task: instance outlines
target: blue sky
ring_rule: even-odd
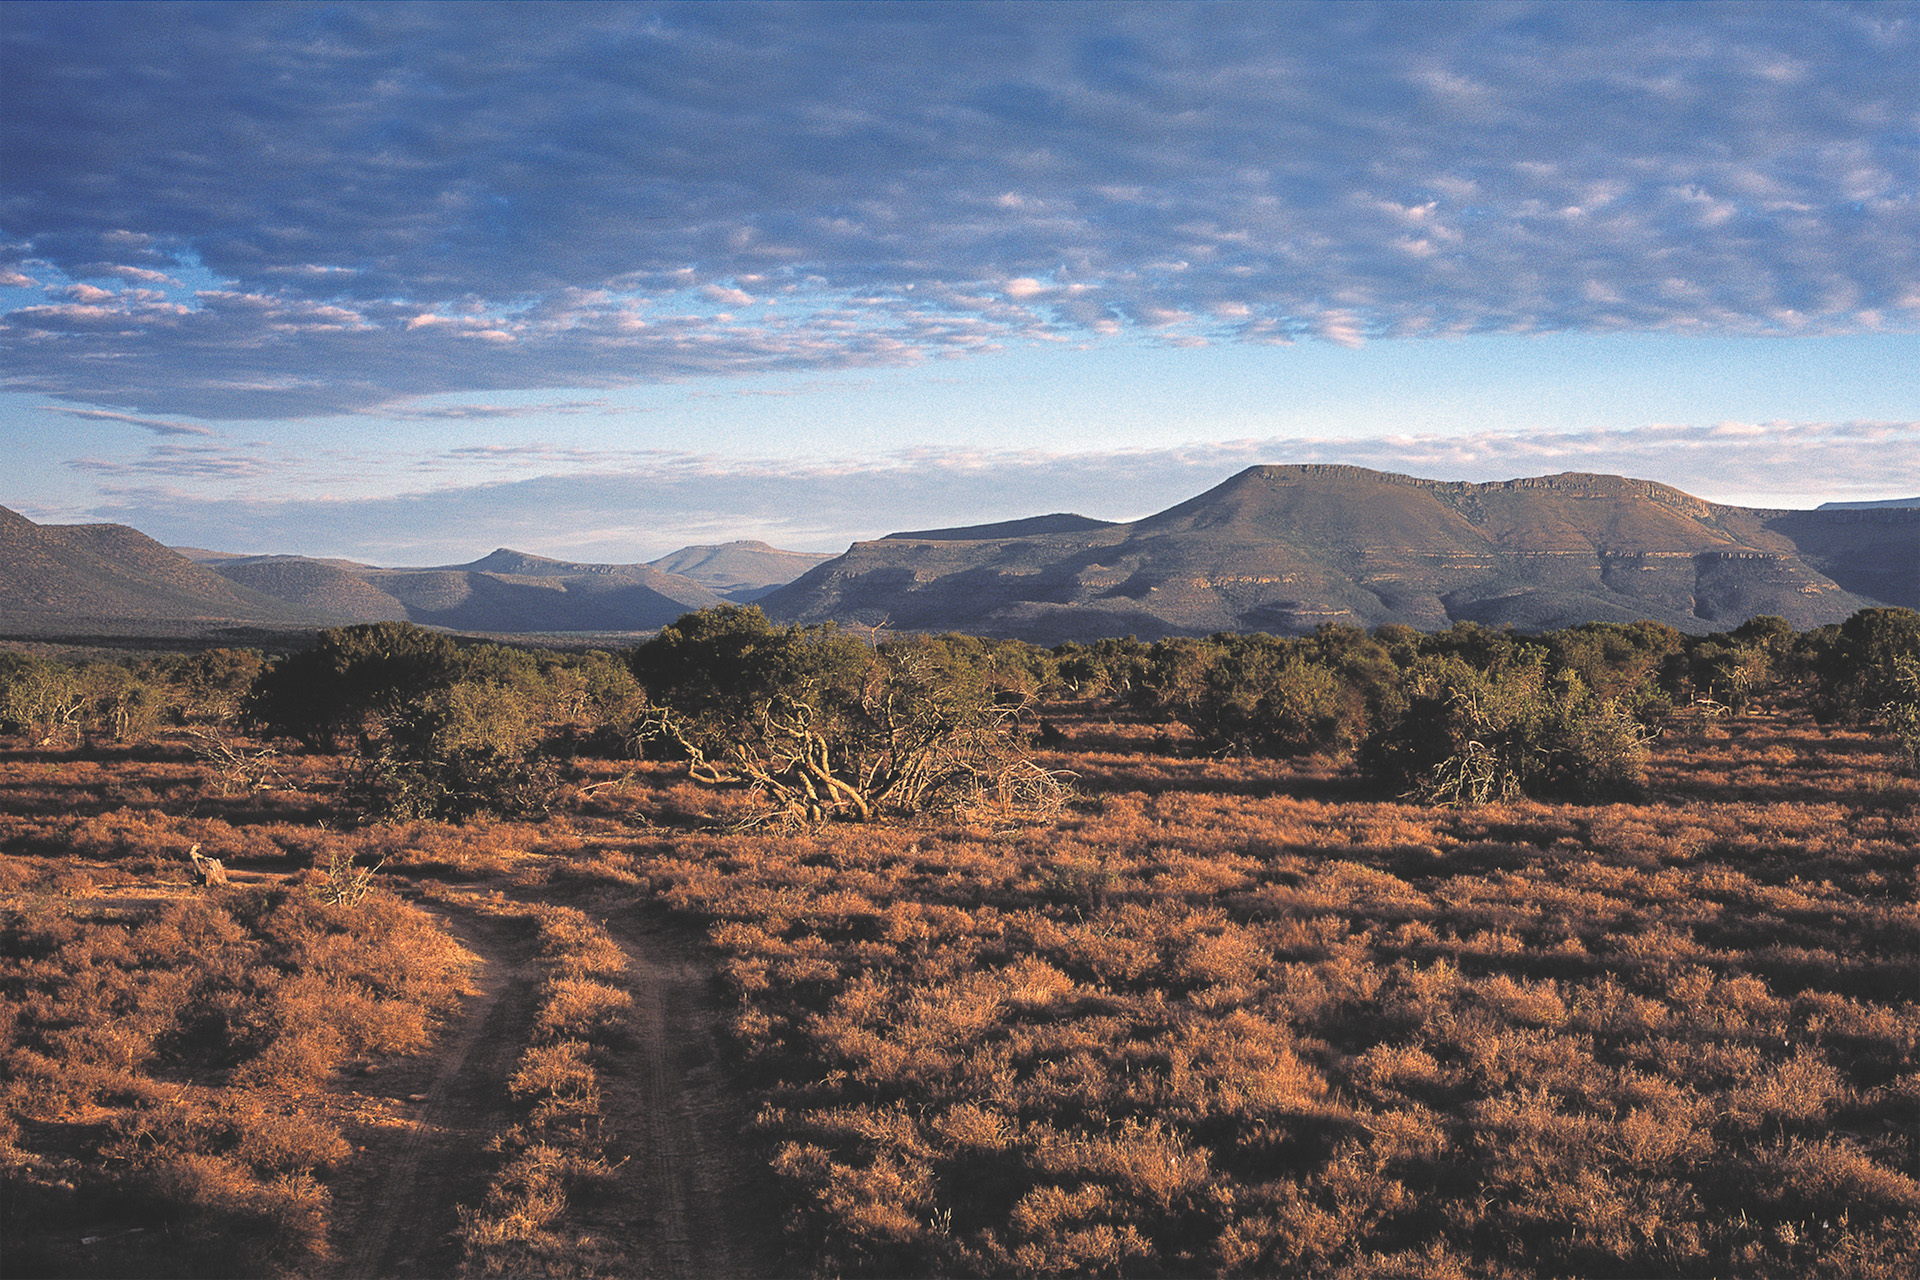
[[[1907,4],[770,5],[11,4],[0,19],[0,430],[11,453],[0,501],[40,521],[122,520],[172,543],[422,564],[473,558],[499,544],[572,559],[630,560],[735,536],[824,551],[891,530],[1063,510],[1128,519],[1176,502],[1255,462],[1333,461],[1476,481],[1577,469],[1641,475],[1723,502],[1786,506],[1920,493],[1920,7]]]

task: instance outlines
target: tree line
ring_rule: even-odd
[[[1797,633],[1780,618],[1758,617],[1729,632],[1693,637],[1658,623],[1592,623],[1533,636],[1464,622],[1437,633],[1328,624],[1304,638],[1232,633],[1144,642],[1129,638],[1051,647],[965,636],[882,635],[826,626],[778,626],[753,607],[724,606],[691,613],[631,650],[566,653],[463,641],[404,622],[365,624],[323,631],[312,649],[275,660],[235,648],[144,660],[71,662],[0,653],[0,730],[42,745],[138,740],[183,727],[238,760],[225,736],[238,731],[352,759],[349,799],[373,818],[462,818],[483,812],[536,815],[564,798],[570,762],[582,757],[678,759],[702,783],[755,790],[781,815],[860,820],[988,801],[1028,812],[1058,804],[1061,780],[1034,760],[1052,731],[1040,711],[1047,698],[1104,699],[1155,722],[1184,725],[1200,752],[1278,757],[1317,754],[1350,765],[1384,789],[1438,803],[1475,803],[1519,796],[1631,797],[1644,782],[1649,745],[1679,708],[1738,716],[1759,697],[1799,699],[1816,717],[1891,733],[1920,768],[1920,613],[1890,608],[1864,610],[1843,623]]]

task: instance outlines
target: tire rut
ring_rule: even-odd
[[[422,905],[482,961],[474,975],[476,989],[451,1036],[433,1059],[400,1064],[382,1075],[370,1091],[392,1099],[414,1099],[412,1123],[397,1135],[386,1130],[370,1131],[355,1163],[363,1175],[336,1190],[335,1273],[347,1280],[451,1277],[457,1273],[461,1254],[454,1236],[460,1204],[477,1204],[496,1159],[486,1148],[491,1139],[516,1120],[504,1090],[534,1018],[539,984],[532,979],[532,943],[524,924],[468,911],[444,902]]]
[[[621,1168],[619,1206],[626,1211],[625,1223],[591,1224],[624,1235],[637,1274],[689,1280],[730,1280],[781,1275],[779,1219],[765,1172],[741,1139],[744,1118],[724,1070],[725,1011],[714,990],[711,960],[636,911],[608,921],[606,927],[630,960],[629,985],[634,1001],[628,1022],[636,1043],[617,1068],[603,1073],[606,1114],[620,1132],[616,1145],[627,1161]]]

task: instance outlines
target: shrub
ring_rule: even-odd
[[[1402,705],[1364,744],[1361,762],[1370,776],[1422,799],[1449,804],[1478,804],[1527,795],[1593,798],[1630,795],[1644,785],[1650,735],[1614,700],[1597,698],[1571,672],[1550,678],[1541,651],[1522,651],[1515,659],[1480,671],[1455,656],[1422,659],[1409,675]]]
[[[72,666],[18,654],[0,653],[0,730],[26,736],[40,746],[76,729],[88,704]]]
[[[269,735],[296,738],[310,746],[334,749],[343,736],[378,736],[387,718],[403,713],[416,698],[452,682],[458,665],[458,652],[451,638],[405,622],[383,622],[322,631],[314,649],[288,657],[258,678],[244,712],[250,722]]]
[[[756,790],[782,812],[811,821],[831,817],[865,820],[883,813],[912,813],[965,802],[989,792],[1017,800],[1028,791],[1048,792],[1012,730],[1014,716],[1031,692],[1030,673],[1003,668],[989,647],[918,636],[873,644],[825,627],[778,627],[757,609],[727,606],[687,615],[632,653],[633,666],[651,701],[649,734],[684,754],[697,781]]]
[[[1263,635],[1219,635],[1205,641],[1183,639],[1158,642],[1152,648],[1133,701],[1158,717],[1175,720],[1192,729],[1204,748],[1217,753],[1288,757],[1351,744],[1358,739],[1367,714],[1364,697],[1331,664],[1343,659],[1341,636],[1326,628],[1311,641],[1285,640]],[[1365,633],[1353,632],[1364,646]]]

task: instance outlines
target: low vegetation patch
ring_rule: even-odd
[[[7,1016],[0,1026],[0,1151],[11,1190],[4,1201],[7,1267],[14,1274],[250,1275],[303,1270],[325,1263],[330,1204],[326,1181],[350,1149],[316,1098],[323,1084],[348,1060],[421,1052],[464,988],[467,956],[416,909],[376,892],[347,907],[296,890],[199,892],[148,883],[107,889],[55,860],[8,858],[0,902],[0,988]]]
[[[603,1054],[627,1040],[623,1015],[633,998],[621,985],[628,961],[606,931],[572,907],[499,905],[497,910],[530,914],[536,922],[547,976],[531,1039],[507,1082],[508,1094],[525,1109],[523,1122],[494,1140],[501,1162],[480,1205],[462,1209],[459,1236],[464,1251],[463,1275],[534,1278],[624,1274],[624,1257],[571,1220],[579,1200],[605,1190],[616,1172],[608,1157],[609,1126],[603,1113],[599,1067]]]
[[[57,1275],[324,1273],[334,1182],[356,1157],[318,1095],[345,1065],[425,1051],[463,987],[466,956],[386,885],[437,881],[534,929],[542,983],[498,1087],[516,1108],[460,1221],[465,1271],[477,1275],[622,1274],[636,1254],[586,1225],[644,1218],[615,1212],[634,1017],[626,954],[578,902],[618,902],[701,932],[728,999],[729,1079],[774,1186],[791,1269],[821,1275],[1906,1276],[1920,1243],[1920,788],[1912,746],[1920,617],[1883,609],[1801,636],[1764,618],[1715,638],[1601,624],[1534,638],[1476,627],[1033,647],[778,628],[747,610],[689,617],[657,643],[623,655],[549,655],[464,644],[399,626],[346,629],[306,658],[0,666],[0,1154],[8,1269]],[[191,849],[226,862],[233,887],[191,885]]]
[[[1857,759],[1884,787],[1850,804],[1800,790],[1770,753],[1820,736],[1804,721],[1774,721],[1716,742],[1711,768],[1765,768],[1775,794],[1747,803],[1546,804],[1517,800],[1465,809],[1313,798],[1314,774],[1291,766],[1215,764],[1183,785],[1128,786],[1129,759],[1111,759],[1113,789],[1098,789],[1099,758],[1073,760],[1098,797],[1057,827],[999,838],[968,828],[659,841],[637,867],[678,908],[706,918],[741,1006],[735,1027],[765,1101],[760,1121],[816,1265],[834,1274],[1901,1275],[1920,1240],[1920,1171],[1916,1164],[1920,823],[1886,756]],[[1656,795],[1667,776],[1657,753],[1649,768]]]

